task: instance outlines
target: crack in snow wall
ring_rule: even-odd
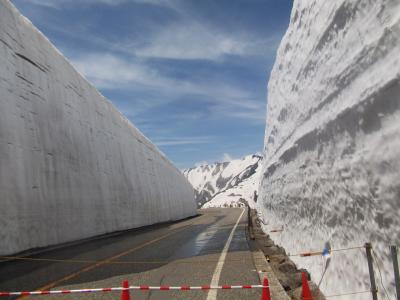
[[[400,18],[400,2],[396,0],[311,0],[305,1],[295,0],[288,29],[281,43],[268,86],[268,107],[263,174],[259,189],[260,194],[258,208],[268,224],[266,230],[284,225],[286,230],[276,239],[291,253],[312,250],[322,250],[326,241],[330,241],[333,248],[362,245],[371,240],[380,261],[384,283],[390,294],[394,295],[394,283],[388,244],[400,244]],[[363,290],[369,288],[368,271],[364,253],[359,251],[333,254],[332,261],[321,287],[326,294]],[[296,263],[310,270],[314,280],[319,281],[323,266],[323,260],[313,257],[296,259]]]
[[[193,188],[176,167],[137,129],[106,99],[89,83],[84,79],[43,35],[6,0],[0,0],[0,206],[0,255],[9,254],[37,247],[41,247],[84,238],[105,233],[188,217],[196,214]]]

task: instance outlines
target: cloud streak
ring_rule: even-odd
[[[179,97],[191,96],[196,95],[208,103],[214,103],[214,113],[223,114],[248,119],[255,121],[260,121],[263,117],[263,110],[260,110],[260,101],[257,101],[256,96],[245,90],[223,82],[214,82],[195,80],[191,78],[181,79],[172,78],[161,74],[158,70],[147,65],[145,61],[141,61],[125,59],[109,53],[93,53],[81,55],[71,60],[72,64],[91,82],[98,88],[104,90],[144,88],[154,90],[160,95],[168,95],[165,99],[161,100],[154,99],[153,105],[160,105]],[[152,107],[146,100],[142,105],[147,108]]]
[[[251,32],[239,31],[235,31],[228,33],[206,22],[194,19],[191,12],[186,11],[180,1],[154,0],[81,0],[80,4],[88,6],[101,5],[117,6],[126,3],[131,3],[153,5],[173,9],[179,16],[176,20],[167,26],[161,27],[154,35],[150,35],[144,40],[133,40],[129,38],[125,38],[119,42],[105,40],[98,37],[91,37],[92,41],[102,47],[114,52],[118,52],[133,55],[144,58],[148,58],[183,60],[207,60],[216,62],[222,61],[228,56],[264,56],[274,54],[280,41],[280,35],[275,35],[262,37],[258,36],[254,36]],[[21,0],[31,4],[58,9],[76,4],[76,0]],[[72,33],[67,31],[63,28],[52,28],[67,35],[71,35],[82,40],[86,40],[87,36],[86,32]]]
[[[95,5],[102,4],[115,6],[126,2],[130,2],[145,3],[161,5],[164,3],[165,6],[167,1],[157,0],[80,0],[78,4],[91,5]],[[23,0],[26,2],[40,6],[49,7],[57,9],[59,9],[63,6],[67,6],[76,5],[78,1],[74,0]]]
[[[206,137],[174,137],[158,138],[154,138],[153,141],[157,146],[175,146],[186,145],[207,144],[213,142],[213,138],[209,136],[204,136]]]
[[[230,55],[242,56],[257,55],[264,55],[275,51],[278,41],[274,38],[264,40],[260,40],[245,33],[226,34],[214,27],[199,22],[189,21],[184,25],[180,23],[169,26],[163,29],[151,40],[149,44],[139,49],[135,50],[135,54],[141,57],[150,58],[158,58],[182,60],[209,60],[216,61],[223,60],[225,56]]]

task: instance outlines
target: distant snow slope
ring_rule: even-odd
[[[261,170],[261,165],[262,157],[258,155],[248,155],[241,159],[204,165],[188,169],[183,171],[184,176],[186,177],[195,189],[196,199],[198,207],[216,207],[233,204],[237,204],[241,198],[246,200],[253,206],[254,191],[258,189],[258,183]]]
[[[310,249],[321,249],[327,240],[336,248],[362,245],[371,240],[379,260],[384,282],[390,293],[394,294],[391,264],[388,254],[389,244],[400,244],[400,0],[295,0],[288,29],[280,45],[268,87],[268,104],[267,127],[265,139],[265,159],[258,206],[268,224],[266,229],[281,225],[285,225],[285,230],[279,238],[286,249],[292,253]],[[362,250],[345,252],[336,252],[322,285],[323,290],[328,294],[369,289],[367,265]],[[296,259],[297,264],[309,268],[318,281],[322,271],[322,260],[312,257]],[[362,294],[357,297],[368,299],[369,295]]]

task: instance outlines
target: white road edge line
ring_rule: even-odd
[[[225,260],[228,251],[235,231],[245,211],[245,209],[242,209],[242,212],[236,222],[230,234],[222,251],[219,259],[216,266],[211,282],[210,286],[218,285],[221,273]],[[217,290],[209,290],[207,297],[207,300],[216,300],[217,294]]]

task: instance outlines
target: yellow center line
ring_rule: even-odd
[[[132,248],[113,256],[86,267],[78,271],[68,275],[39,288],[38,290],[48,290],[57,285],[61,283],[74,278],[82,274],[92,270],[98,267],[108,263],[121,257],[143,248],[161,240],[185,229],[192,224],[189,224],[175,231],[154,239]],[[22,296],[16,299],[22,299],[27,296]]]
[[[84,264],[103,262],[98,260],[91,260],[69,259],[63,259],[41,258],[35,258],[12,256],[4,256],[0,258],[1,259],[14,260],[46,262],[53,262],[73,264],[74,263],[81,263],[79,264],[86,263]],[[130,260],[126,261],[122,260],[123,261],[111,261],[104,263],[107,264],[156,264],[171,263],[173,262],[177,264],[184,263],[195,263],[212,262],[216,262],[219,260],[206,260],[190,261],[168,260]],[[230,261],[241,261],[241,259],[230,259]],[[0,262],[6,262],[6,260]]]

